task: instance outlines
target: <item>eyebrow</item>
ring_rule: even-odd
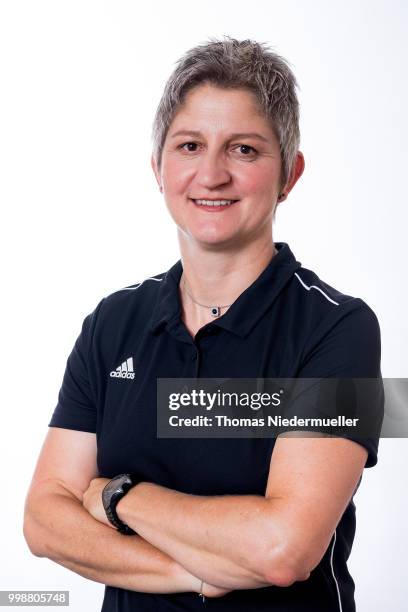
[[[261,135],[255,132],[250,132],[248,133],[235,133],[230,135],[229,140],[240,138],[253,138],[261,140],[268,143],[268,139]],[[187,130],[180,130],[171,135],[171,139],[181,135],[188,136],[201,137],[202,135],[201,131]]]

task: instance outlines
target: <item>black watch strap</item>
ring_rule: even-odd
[[[109,481],[102,491],[102,500],[106,515],[111,524],[121,533],[125,535],[134,535],[137,533],[123,522],[118,516],[116,511],[116,507],[118,503],[131,488],[136,485],[138,481],[130,474],[120,474]]]

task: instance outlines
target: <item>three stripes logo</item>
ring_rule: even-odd
[[[130,357],[126,360],[119,366],[114,370],[110,372],[110,377],[128,379],[134,380],[135,376],[133,364],[133,357]]]

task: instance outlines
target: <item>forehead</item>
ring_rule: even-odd
[[[169,135],[181,129],[199,130],[204,132],[225,131],[232,131],[237,132],[261,130],[267,135],[272,133],[271,125],[261,111],[256,98],[253,93],[245,89],[230,89],[222,88],[209,84],[204,84],[196,87],[187,93],[183,102],[174,117],[169,129]]]

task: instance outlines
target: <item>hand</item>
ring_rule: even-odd
[[[102,491],[110,479],[106,478],[95,478],[91,480],[88,488],[83,495],[83,506],[95,519],[102,523],[115,529],[115,528],[108,520],[102,501]]]

